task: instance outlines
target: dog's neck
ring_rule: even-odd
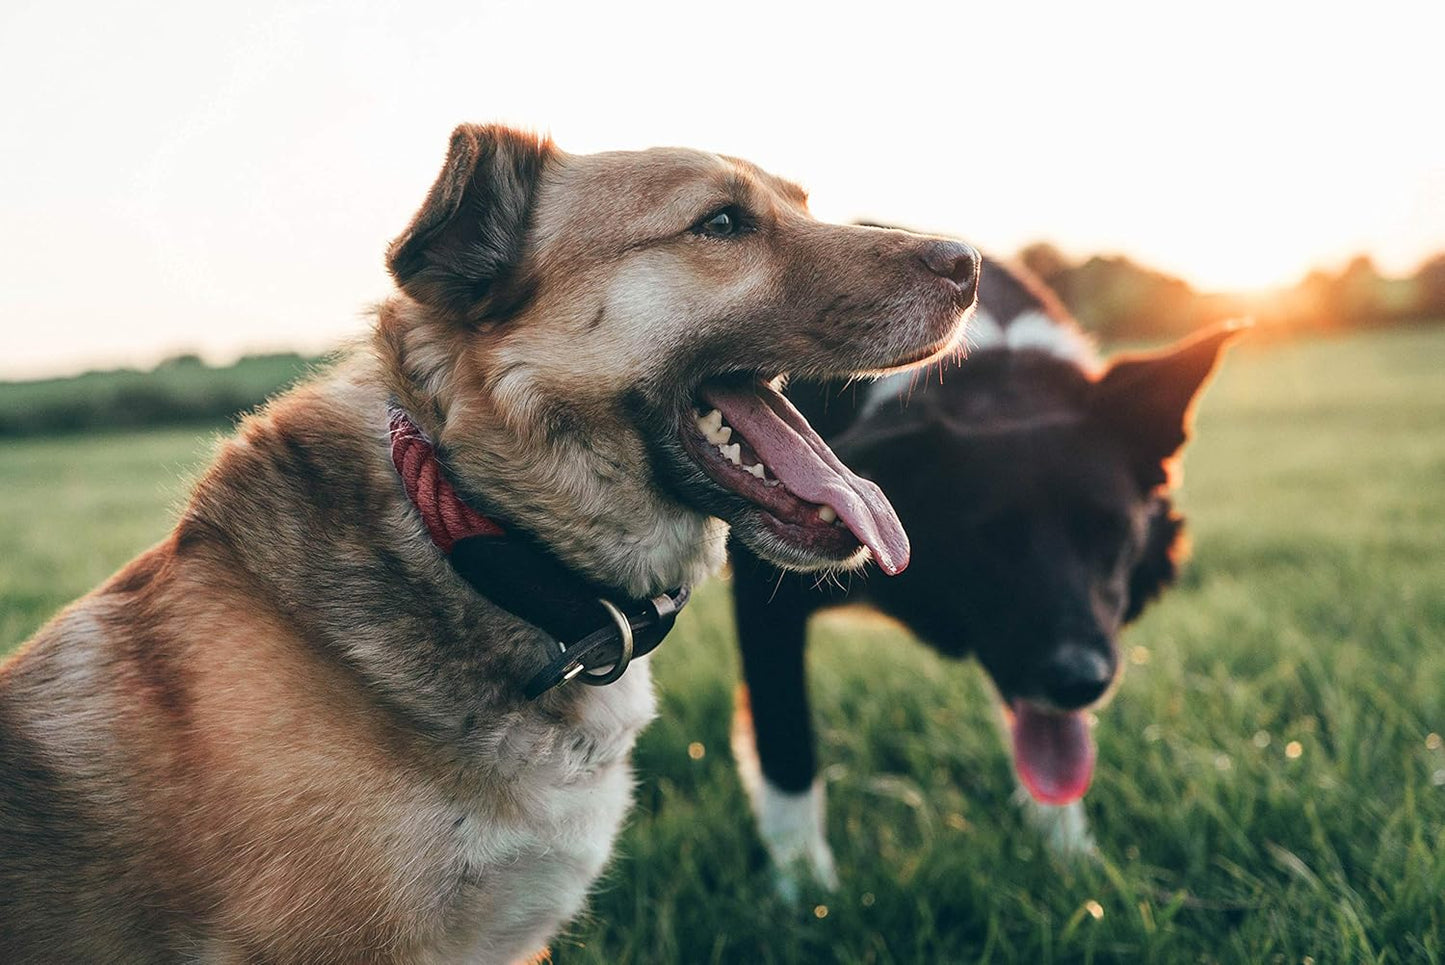
[[[444,448],[457,486],[474,506],[508,526],[529,533],[568,566],[588,578],[637,598],[651,597],[678,586],[695,584],[721,567],[725,554],[726,526],[666,496],[651,477],[651,463],[635,433],[600,425],[569,429],[558,428],[542,400],[507,391],[501,379],[459,374],[452,366],[467,355],[454,341],[457,336],[397,315],[419,310],[403,299],[384,304],[374,346],[392,395],[426,433]],[[451,389],[458,384],[487,387],[475,397],[455,398]],[[623,456],[608,447],[630,447]]]
[[[527,534],[507,531],[496,521],[477,512],[458,495],[433,445],[404,411],[393,406],[390,411],[391,459],[406,492],[437,549],[445,554],[458,575],[481,595],[549,635],[546,665],[526,684],[526,695],[530,700],[576,677],[591,685],[610,684],[622,676],[631,660],[653,650],[671,630],[675,616],[688,599],[690,589],[683,585],[651,599],[631,599],[610,586],[596,584],[565,566]]]
[[[634,597],[648,597],[679,585],[696,583],[720,567],[725,548],[725,526],[663,496],[651,486],[618,474],[616,465],[584,441],[568,435],[549,440],[546,446],[529,445],[495,422],[477,433],[469,426],[461,445],[456,432],[440,437],[459,483],[476,506],[512,528],[527,532],[566,564],[586,577]]]

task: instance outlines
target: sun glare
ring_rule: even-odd
[[[820,216],[871,219],[954,234],[1001,255],[1044,239],[1077,256],[1114,252],[1180,277],[1203,291],[1289,285],[1310,269],[1368,251],[1385,271],[1405,272],[1445,245],[1445,127],[1432,119],[1444,6],[1384,1],[1365,15],[1316,5],[1223,3],[1204,12],[1127,0],[1033,12],[1010,5],[834,11],[825,19],[791,6],[735,3],[730,17],[759,16],[776,36],[805,39],[760,69],[730,71],[725,79],[687,70],[716,15],[684,7],[577,6],[542,48],[529,42],[549,25],[525,5],[451,4],[447,12],[419,19],[403,4],[303,7],[265,1],[239,8],[178,7],[150,18],[96,2],[83,17],[56,5],[10,6],[0,17],[0,78],[35,95],[0,102],[0,127],[11,136],[0,186],[0,261],[10,273],[0,291],[0,316],[25,321],[0,362],[0,377],[197,350],[215,357],[261,347],[322,346],[356,333],[358,309],[387,290],[379,256],[432,179],[447,131],[460,120],[499,120],[551,131],[568,151],[684,144],[743,156],[809,187]],[[519,37],[476,54],[479,38]],[[97,143],[105,144],[104,177],[96,177]],[[75,284],[75,263],[86,263],[86,284]]]

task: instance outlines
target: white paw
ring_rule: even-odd
[[[789,901],[795,901],[819,887],[829,891],[837,889],[839,882],[834,858],[825,838],[826,795],[824,785],[820,776],[809,790],[794,793],[779,790],[764,779],[761,783],[761,793],[752,801],[760,836],[772,860],[775,870],[775,884],[779,894]]]
[[[1097,856],[1097,846],[1090,832],[1082,801],[1060,806],[1043,804],[1036,801],[1021,787],[1015,794],[1015,799],[1024,810],[1027,821],[1038,831],[1051,854],[1066,861]]]
[[[801,859],[785,866],[776,864],[776,858],[773,873],[774,890],[783,901],[793,905],[801,904],[805,898],[817,895],[821,892],[830,893],[840,887],[831,855],[824,845],[826,864],[820,865],[814,863],[815,859]]]
[[[741,780],[757,823],[759,835],[773,863],[776,890],[785,900],[794,901],[816,889],[836,890],[839,884],[834,858],[826,840],[826,792],[822,777],[816,778],[809,789],[799,792],[788,792],[773,786],[761,772],[750,727],[740,726],[735,718],[732,746]]]

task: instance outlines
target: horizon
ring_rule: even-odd
[[[894,8],[885,23],[834,10],[819,24],[795,10],[731,5],[728,16],[660,6],[530,15],[518,5],[446,5],[447,17],[380,2],[361,9],[330,1],[294,9],[280,2],[219,11],[156,3],[122,11],[93,3],[85,13],[33,6],[0,14],[0,75],[18,95],[0,106],[0,123],[25,150],[7,152],[0,181],[0,312],[8,321],[0,379],[28,378],[159,361],[189,351],[216,362],[257,351],[324,349],[365,332],[364,309],[389,291],[381,253],[407,222],[439,169],[448,133],[459,120],[503,121],[552,133],[562,149],[578,152],[678,143],[745,157],[810,189],[815,214],[830,221],[869,218],[955,235],[1007,257],[1029,242],[1050,241],[1071,257],[1116,254],[1183,279],[1200,292],[1248,292],[1293,285],[1312,268],[1336,268],[1365,253],[1387,274],[1406,274],[1445,246],[1445,132],[1430,113],[1434,49],[1445,12],[1425,4],[1387,3],[1367,20],[1302,4],[1213,6],[1207,14],[1126,2],[1085,10]],[[750,12],[771,32],[745,29]]]

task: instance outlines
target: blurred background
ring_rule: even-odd
[[[1260,323],[1204,398],[1182,497],[1197,549],[1183,583],[1126,638],[1130,678],[1098,722],[1101,768],[1088,802],[1104,855],[1096,867],[1060,867],[1044,855],[1007,803],[1012,786],[983,681],[972,666],[944,663],[876,622],[829,616],[813,649],[815,694],[844,889],[798,912],[775,901],[725,749],[735,665],[725,593],[710,587],[656,660],[665,713],[639,746],[641,806],[591,914],[554,947],[558,961],[957,961],[970,960],[1441,961],[1445,954],[1445,485],[1445,126],[1440,119],[1445,8],[1437,2],[1213,4],[596,4],[452,3],[10,3],[0,9],[0,325],[0,652],[166,532],[193,476],[232,421],[368,330],[367,307],[388,292],[381,254],[424,196],[456,122],[500,120],[549,132],[572,152],[681,144],[743,156],[805,185],[820,218],[881,221],[959,236],[1038,272],[1107,349],[1164,341],[1218,319],[1250,314]]]

